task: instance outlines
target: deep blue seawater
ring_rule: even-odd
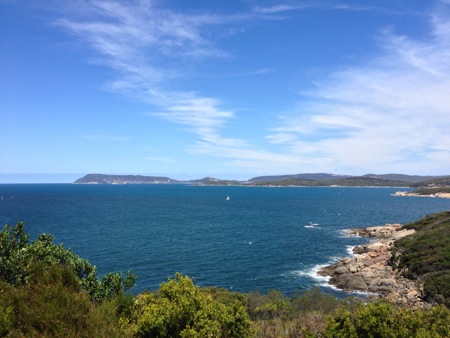
[[[326,281],[315,276],[314,271],[319,266],[329,264],[344,256],[348,256],[350,247],[363,243],[366,239],[345,237],[344,229],[414,221],[428,214],[450,209],[450,199],[445,199],[390,196],[399,188],[317,188],[205,187],[181,185],[84,185],[62,184],[2,184],[0,188],[0,223],[13,225],[24,220],[26,229],[34,240],[42,232],[53,234],[55,240],[96,265],[99,273],[132,271],[138,275],[137,284],[132,290],[135,294],[146,289],[153,290],[177,272],[189,275],[201,286],[214,285],[232,290],[246,292],[254,290],[267,291],[275,288],[287,294],[320,285],[334,294],[341,294],[324,286]]]

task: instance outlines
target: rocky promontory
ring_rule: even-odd
[[[321,269],[318,274],[322,276],[326,276],[330,277],[329,283],[340,289],[348,291],[358,291],[372,293],[378,297],[385,298],[396,303],[407,304],[415,307],[423,305],[422,298],[422,286],[419,282],[408,279],[400,275],[400,272],[394,269],[388,264],[391,257],[391,249],[394,242],[398,239],[416,232],[412,229],[408,230],[402,228],[400,224],[386,224],[388,225],[349,230],[349,235],[374,238],[375,240],[364,245],[358,246],[353,249],[354,256],[347,258],[342,258],[339,262]]]
[[[436,192],[428,190],[427,193],[408,192],[402,191],[395,192],[392,196],[401,196],[406,197],[404,196],[411,197],[423,197],[442,198],[450,198],[450,192]]]

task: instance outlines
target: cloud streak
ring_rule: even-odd
[[[319,83],[312,91],[301,93],[303,97],[296,110],[284,116],[279,125],[268,138],[270,142],[283,145],[291,152],[301,157],[308,158],[318,166],[326,166],[332,163],[338,167],[344,167],[351,163],[355,169],[363,172],[373,168],[382,172],[399,170],[403,171],[443,173],[447,172],[450,161],[450,75],[450,34],[448,13],[441,11],[433,15],[433,40],[426,42],[413,40],[386,31],[381,39],[384,53],[369,64],[333,73],[328,79]]]
[[[108,1],[87,1],[83,9],[90,14],[58,20],[57,24],[69,31],[95,51],[95,61],[114,69],[119,77],[108,84],[110,90],[137,98],[156,107],[147,114],[180,125],[195,135],[196,141],[186,147],[192,153],[207,154],[231,160],[233,165],[243,168],[265,168],[267,172],[328,171],[347,168],[350,173],[401,171],[415,173],[445,173],[450,162],[450,142],[448,134],[450,127],[450,28],[447,4],[442,3],[431,18],[433,39],[426,41],[415,41],[386,30],[380,40],[382,54],[366,64],[332,73],[327,79],[318,81],[313,89],[302,92],[296,109],[283,114],[277,127],[267,137],[266,149],[259,148],[242,139],[223,136],[225,127],[237,119],[236,112],[225,108],[220,98],[201,95],[191,90],[177,90],[173,83],[186,75],[181,65],[212,58],[231,58],[230,54],[216,46],[210,37],[212,28],[241,20],[267,19],[280,13],[306,9],[310,6],[279,5],[271,7],[256,7],[250,14],[226,16],[204,13],[182,13],[160,8],[150,1],[140,1],[131,3]],[[265,68],[250,75],[271,73],[273,69]],[[343,6],[335,9],[356,10]]]
[[[101,55],[100,62],[118,71],[121,77],[109,84],[111,90],[138,98],[159,107],[160,112],[151,114],[172,122],[184,125],[204,141],[210,140],[212,135],[217,133],[217,129],[233,117],[233,113],[219,108],[220,102],[215,98],[200,96],[192,92],[175,91],[168,88],[172,80],[182,77],[184,72],[174,64],[200,58],[227,57],[227,53],[215,47],[201,32],[207,26],[222,24],[227,19],[214,15],[202,14],[184,15],[155,7],[150,0],[129,4],[107,1],[94,1],[85,3],[88,8],[83,9],[90,13],[90,17],[82,20],[68,19],[61,19],[56,23],[70,31]]]
[[[95,62],[105,65],[117,71],[119,75],[117,79],[109,83],[108,88],[116,92],[137,98],[156,107],[156,111],[145,113],[183,126],[197,137],[196,142],[186,147],[190,152],[196,154],[205,154],[233,160],[235,165],[250,166],[250,163],[262,166],[272,165],[274,161],[286,163],[297,162],[288,155],[281,155],[252,147],[244,139],[224,137],[221,132],[222,128],[235,118],[235,112],[221,108],[222,104],[219,99],[200,95],[192,91],[180,91],[171,89],[171,84],[185,75],[178,65],[204,58],[227,58],[230,54],[218,48],[202,33],[208,27],[254,18],[254,14],[227,16],[221,16],[204,13],[190,14],[182,14],[156,7],[149,1],[139,1],[131,5],[112,1],[88,1],[83,8],[82,19],[66,18],[57,21],[57,25],[62,26],[98,53],[101,57],[95,57]],[[266,74],[274,70],[262,69],[248,75]]]

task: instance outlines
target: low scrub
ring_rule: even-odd
[[[422,281],[424,284],[425,300],[431,303],[440,304],[444,304],[450,309],[450,211],[446,211],[430,215],[418,221],[405,225],[404,228],[417,230],[414,234],[401,238],[395,242],[391,264],[395,268],[400,269],[405,277]]]

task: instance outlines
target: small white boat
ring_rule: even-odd
[[[226,199],[227,201],[230,200],[230,197],[227,195]]]

